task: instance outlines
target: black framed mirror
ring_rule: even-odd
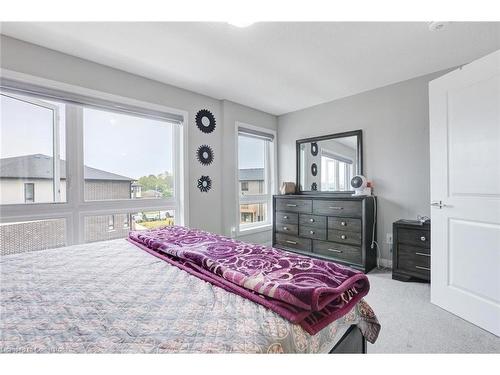
[[[350,182],[353,176],[363,173],[362,130],[351,131],[298,140],[296,142],[296,180],[297,192],[303,194],[337,193],[342,194],[352,193]]]

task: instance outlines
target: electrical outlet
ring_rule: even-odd
[[[388,244],[392,244],[393,242],[393,234],[391,233],[387,233],[386,236],[386,243]]]

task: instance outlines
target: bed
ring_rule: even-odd
[[[0,352],[7,353],[206,353],[293,353],[366,352],[366,337],[374,342],[380,327],[372,310],[364,300],[359,301],[351,311],[314,335],[310,335],[299,326],[291,323],[272,311],[238,295],[217,287],[155,257],[123,239],[4,256],[0,258],[1,285],[0,290]]]

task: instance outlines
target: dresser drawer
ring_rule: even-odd
[[[397,234],[399,244],[400,243],[410,244],[416,246],[424,247],[429,248],[430,246],[430,231],[423,229],[403,228],[399,228]]]
[[[334,258],[339,260],[358,264],[362,264],[362,252],[360,247],[352,246],[329,242],[323,241],[319,241],[315,240],[313,243],[313,253]]]
[[[282,212],[277,211],[275,215],[276,215],[276,222],[282,224],[298,224],[298,214],[296,213]]]
[[[429,280],[430,274],[430,252],[428,249],[424,249],[414,246],[399,244],[397,251],[398,251],[397,258],[397,269],[405,271],[424,278]]]
[[[322,228],[311,227],[307,226],[300,225],[299,234],[302,237],[321,240],[326,240],[327,236],[326,229],[326,227]]]
[[[346,244],[361,245],[362,236],[361,233],[357,232],[352,232],[342,231],[334,229],[328,229],[328,240]]]
[[[359,201],[330,200],[314,200],[312,206],[312,210],[313,214],[333,216],[338,216],[357,217],[361,217],[362,213],[362,203]]]
[[[309,215],[304,214],[300,214],[299,217],[299,221],[300,225],[301,225],[323,229],[326,229],[326,222],[327,220],[325,216]]]
[[[282,233],[275,233],[275,240],[276,244],[287,247],[310,252],[312,247],[311,240],[306,238],[301,238],[294,236]]]
[[[276,231],[293,235],[298,235],[298,225],[296,224],[288,224],[276,223],[276,228],[275,226]]]
[[[328,217],[328,229],[335,229],[344,231],[357,232],[361,232],[361,219],[348,218],[334,217]]]
[[[276,200],[276,207],[277,211],[299,212],[304,213],[312,213],[312,200],[308,199],[285,199],[281,198]]]

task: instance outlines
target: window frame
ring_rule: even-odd
[[[63,83],[9,70],[2,70],[2,78],[15,81],[27,85],[37,85],[48,90],[64,90],[75,95],[80,95],[94,98],[95,100],[111,101],[124,105],[159,112],[176,114],[183,117],[183,121],[178,125],[173,125],[174,133],[173,151],[174,157],[174,197],[166,199],[126,199],[103,201],[85,201],[84,196],[83,111],[83,106],[70,103],[66,103],[66,176],[66,201],[64,202],[1,205],[0,223],[61,218],[66,219],[66,245],[84,243],[84,222],[86,216],[101,215],[109,215],[154,210],[174,210],[175,214],[174,221],[180,225],[189,225],[188,211],[189,207],[185,199],[188,195],[188,186],[187,182],[188,170],[188,139],[187,134],[188,112],[156,104]],[[31,93],[43,100],[45,95],[36,95]],[[10,90],[0,87],[1,92]]]
[[[237,121],[235,126],[236,171],[235,185],[236,189],[236,213],[235,217],[236,223],[236,235],[244,235],[256,233],[269,230],[272,228],[273,217],[272,202],[273,195],[276,194],[277,184],[277,149],[276,145],[277,141],[277,135],[275,130],[257,126]],[[247,195],[241,194],[239,176],[239,132],[240,128],[251,130],[268,135],[274,139],[268,142],[265,153],[265,171],[266,175],[265,179],[266,183],[265,190],[266,194],[257,194]],[[266,204],[266,221],[247,224],[241,224],[241,219],[240,204],[260,204]]]
[[[328,159],[325,163],[326,167],[330,163],[334,163],[334,181],[335,183],[334,190],[341,190],[340,187],[341,176],[340,167],[340,163],[343,163],[345,165],[344,172],[342,177],[343,183],[346,189],[350,184],[350,175],[353,174],[353,161],[349,159],[335,154],[329,151],[328,152],[322,151],[321,156],[321,164],[323,164],[323,158]],[[329,179],[328,167],[324,172],[327,182]],[[322,188],[323,191],[323,185]]]
[[[60,118],[58,107],[50,103],[44,101],[34,96],[27,95],[23,96],[17,94],[13,92],[2,88],[0,90],[0,94],[9,98],[49,110],[52,112],[52,141],[53,163],[53,174],[52,178],[53,192],[53,202],[45,202],[49,204],[57,203],[61,202],[61,180],[60,165],[58,161],[60,160],[60,140],[59,136],[60,132],[59,124]],[[33,202],[29,204],[37,204]]]
[[[35,203],[35,183],[31,182],[24,182],[24,203],[27,204],[31,204]],[[27,193],[27,188],[29,185],[32,189],[31,195],[32,195],[31,201],[28,201],[26,191]]]

